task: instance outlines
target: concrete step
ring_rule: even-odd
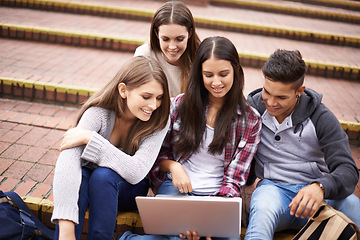
[[[134,1],[122,0],[120,9],[128,9],[129,16],[122,18],[113,18],[60,12],[56,12],[32,9],[1,7],[0,12],[1,31],[4,38],[0,41],[2,60],[0,69],[1,87],[1,96],[6,97],[36,101],[54,102],[65,105],[70,104],[79,104],[97,89],[101,87],[113,77],[123,63],[132,56],[134,48],[147,40],[150,25],[149,21],[128,20],[134,17],[134,12],[140,15],[147,11],[151,13],[161,5],[162,1]],[[211,35],[224,35],[233,41],[239,51],[242,64],[245,68],[246,81],[245,88],[245,94],[255,88],[262,86],[262,75],[259,69],[269,55],[277,48],[299,49],[308,63],[310,75],[306,78],[306,85],[324,94],[324,101],[340,120],[354,122],[359,122],[360,105],[357,97],[360,87],[357,81],[359,77],[360,52],[359,48],[334,46],[253,34],[248,34],[204,28],[197,28],[201,39]],[[284,21],[284,16],[276,14],[214,6],[200,7],[191,5],[190,7],[196,16],[214,16],[234,21],[241,14],[242,19],[274,23]],[[86,9],[93,5],[92,11],[99,9],[99,5],[111,8],[116,12],[119,7],[119,2],[112,0],[104,2],[92,0],[85,1],[41,1],[42,5],[54,7],[55,3],[82,6]],[[27,1],[7,1],[14,2],[14,6],[39,3],[39,0]],[[322,27],[321,23],[333,26],[337,23],[321,20],[314,20],[313,25]],[[344,32],[350,25],[353,32],[357,33],[352,24],[345,24],[340,28],[332,28],[332,30],[340,29]],[[304,23],[304,18],[286,16],[294,20],[284,22]],[[351,79],[356,81],[349,82],[344,79]],[[304,27],[311,27],[308,23]]]
[[[149,22],[104,17],[88,16],[74,14],[54,13],[45,11],[0,7],[1,32],[2,37],[29,40],[43,41],[117,50],[133,51],[135,47],[146,41],[149,29]],[[258,35],[256,28],[249,27],[249,33],[241,33],[229,31],[216,31],[208,28],[225,28],[232,25],[231,19],[218,21],[211,18],[201,18],[196,22],[207,22],[203,28],[199,28],[198,32],[201,38],[214,34],[223,35],[233,40],[239,51],[244,65],[254,67],[261,67],[268,56],[276,48],[298,49],[302,52],[309,66],[309,73],[316,75],[355,80],[360,80],[360,73],[358,64],[360,60],[360,50],[356,48],[347,48],[322,44],[300,41],[296,34],[304,35],[304,30],[294,30],[295,34],[270,27],[269,31],[280,32],[296,40],[291,40],[277,37]],[[95,14],[106,13],[111,16],[115,13],[119,13],[119,17],[143,20],[152,16],[153,10],[131,9],[127,7],[128,1],[121,1],[126,6],[120,7],[113,5],[103,5],[85,2],[41,1],[17,0],[19,1],[3,1],[3,5],[26,6],[35,6],[41,9],[59,11],[63,10],[81,13],[86,12]],[[234,10],[229,8],[214,7],[210,9],[202,7],[195,7],[195,9],[205,15],[212,13],[222,16],[227,16],[226,12]],[[262,12],[252,11],[257,15],[248,21],[260,18],[264,20],[274,19],[280,21],[278,15],[266,18],[261,17]],[[342,30],[341,34],[346,34],[347,28],[356,35],[353,24],[346,24],[347,26],[338,26]],[[150,8],[161,3],[154,1],[139,1],[139,6],[146,5]],[[330,34],[322,35],[330,41],[337,38]],[[295,16],[290,22],[300,22]],[[242,14],[239,9],[235,9],[237,14]],[[338,54],[327,54],[334,51]],[[22,16],[26,16],[25,22]],[[321,24],[317,28],[323,28]],[[109,0],[108,4],[114,3]],[[328,24],[332,26],[337,23]],[[331,31],[337,28],[332,27]],[[311,32],[313,37],[315,33]],[[339,39],[344,37],[340,35]]]
[[[25,0],[9,1],[2,0],[2,5],[33,8],[38,9],[64,12],[73,12],[78,14],[55,13],[46,11],[0,7],[1,36],[5,38],[41,41],[115,50],[132,52],[139,45],[146,41],[149,29],[149,20],[156,9],[162,3],[157,1],[139,1],[135,3],[130,1],[121,1],[121,6],[115,1],[102,2],[98,1],[53,1]],[[205,28],[199,28],[198,32],[201,38],[211,35],[223,35],[233,40],[239,51],[243,65],[259,68],[273,51],[278,48],[299,49],[303,54],[309,67],[309,74],[345,79],[360,80],[359,66],[360,58],[360,50],[356,48],[347,48],[307,42],[260,35],[253,24],[248,30],[254,34],[226,31],[215,31],[209,28],[226,28],[233,25],[234,16],[241,15],[242,19],[248,17],[247,21],[262,21],[262,24],[272,19],[269,23],[285,20],[275,14],[266,17],[262,17],[263,12],[255,11],[249,13],[237,8],[235,14],[228,14],[235,10],[228,7],[206,7],[190,6],[193,10],[198,23],[203,24]],[[292,17],[292,21],[288,21],[284,23],[293,22],[303,24],[303,29],[313,26],[324,29],[323,25],[332,25],[331,32],[324,38],[335,39],[333,33],[337,29],[341,29],[341,35],[347,34],[348,28],[352,34],[360,36],[360,28],[354,32],[353,24],[346,24],[333,28],[336,23],[318,24],[304,24],[304,18],[300,22],[298,17]],[[232,16],[232,18],[227,17],[225,21],[220,18],[210,18],[215,12],[217,16]],[[282,33],[292,38],[299,39],[294,35],[286,31]],[[105,15],[110,17],[85,16],[81,14]],[[302,36],[304,30],[293,30]],[[137,8],[128,8],[132,4],[136,4]],[[207,16],[197,18],[195,14]],[[279,31],[270,27],[271,31]],[[264,3],[258,0],[257,4]],[[125,19],[135,19],[139,21]],[[333,52],[337,54],[327,54]]]
[[[323,6],[327,6],[339,8],[347,9],[355,11],[359,11],[360,9],[360,3],[355,1],[357,1],[358,0],[353,1],[341,0],[330,1],[324,0],[291,0],[291,1],[307,3],[307,4],[311,4]]]
[[[291,29],[298,29],[309,30],[313,32],[325,32],[342,35],[358,36],[358,34],[351,29],[352,24],[343,24],[336,18],[333,27],[326,26],[328,21],[323,21],[316,16],[306,20],[308,12],[323,12],[325,15],[337,17],[342,16],[355,19],[360,17],[359,11],[347,11],[337,8],[321,8],[306,4],[296,3],[290,1],[258,0],[253,1],[235,0],[211,0],[207,6],[200,6],[188,5],[196,19],[208,19],[213,21],[245,23],[264,26],[283,27]],[[145,20],[150,21],[155,10],[163,4],[163,1],[129,0],[124,0],[120,2],[115,0],[110,0],[105,2],[100,0],[75,0],[70,1],[54,0],[1,0],[0,4],[4,6],[22,7],[45,10],[95,15],[107,17],[132,19]],[[283,12],[291,9],[292,13]],[[252,10],[247,9],[247,6],[252,7]],[[272,6],[275,11],[270,11]],[[303,20],[300,23],[299,19]],[[233,7],[234,5],[239,7]]]
[[[246,0],[210,0],[208,3],[217,6],[230,7],[234,7],[252,10],[270,12],[279,14],[288,15],[299,16],[314,19],[314,18],[321,19],[344,22],[360,24],[360,16],[359,12],[354,9],[344,9],[336,8],[332,5],[323,6],[309,3],[305,5],[304,1],[290,1],[268,0],[265,1],[261,0],[254,0],[250,1]],[[345,6],[350,2],[346,1],[342,1],[342,6]]]
[[[20,25],[0,24],[0,36],[6,38],[23,40],[36,41],[77,46],[119,51],[134,52],[134,49],[146,41],[140,39],[130,38],[114,35],[80,31],[71,31],[59,29]],[[342,59],[337,59],[338,62],[327,62],[319,60],[305,59],[308,66],[308,74],[320,76],[331,77],[359,81],[360,79],[360,66],[351,65],[357,61],[356,51],[360,53],[360,49],[342,48],[336,49],[336,46],[328,47],[329,51],[342,51],[344,55],[343,63],[339,63]],[[239,55],[243,66],[261,68],[268,56],[263,53],[250,53],[240,51]],[[235,40],[243,41],[245,39],[237,34],[233,34],[234,44],[241,50],[240,43]],[[315,58],[321,55],[321,48],[312,56]],[[257,39],[265,41],[264,37],[259,36]],[[249,41],[251,37],[255,40],[253,36],[247,36]],[[288,40],[291,45],[295,43]],[[303,46],[308,43],[300,43]],[[227,35],[225,33],[221,35]]]
[[[127,52],[105,50],[93,48],[87,48],[16,40],[4,39],[0,41],[1,54],[4,60],[1,65],[0,72],[1,85],[0,90],[0,97],[12,98],[55,103],[65,105],[76,105],[81,103],[86,97],[112,79],[123,63],[132,57],[133,53]],[[360,84],[358,81],[347,81],[336,78],[323,77],[308,75],[305,80],[306,86],[314,89],[324,94],[323,102],[335,113],[339,120],[354,122],[359,122],[360,102],[358,95]],[[256,68],[244,67],[245,79],[245,86],[244,93],[247,94],[252,90],[262,86],[263,82],[263,77],[260,69]]]
[[[211,8],[206,7],[192,6],[195,20],[198,27],[237,32],[255,34],[293,39],[311,42],[323,43],[344,46],[360,47],[360,39],[358,33],[353,29],[349,30],[353,24],[340,23],[334,22],[335,26],[331,28],[321,28],[329,24],[320,23],[323,20],[315,20],[319,26],[314,25],[314,19],[292,16],[283,16],[274,14],[270,14],[263,16],[262,12],[256,11],[251,11],[261,18],[254,18],[242,9],[238,8],[233,9],[228,7],[224,8],[211,6]],[[124,1],[119,5],[105,5],[101,2],[69,2],[49,0],[44,1],[36,0],[2,0],[2,6],[11,6],[31,8],[52,11],[70,12],[70,13],[94,15],[106,17],[132,19],[150,21],[153,14],[157,7],[150,2],[140,1],[138,7],[134,9],[123,7]],[[276,20],[281,21],[283,17],[287,18],[286,22],[282,22],[282,24],[276,23]],[[339,28],[338,32],[333,30]],[[151,11],[148,7],[153,8]],[[145,4],[146,9],[143,8]],[[299,24],[301,18],[301,24]]]

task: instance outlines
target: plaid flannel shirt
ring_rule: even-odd
[[[240,197],[242,187],[244,186],[249,175],[251,164],[259,142],[260,141],[261,123],[261,117],[257,111],[248,105],[246,109],[247,124],[245,126],[245,121],[242,121],[240,108],[237,109],[237,114],[233,119],[231,127],[230,137],[231,141],[226,144],[225,151],[224,174],[221,188],[214,195],[232,197]],[[166,173],[160,171],[160,164],[162,160],[168,159],[177,161],[181,164],[189,159],[191,155],[184,155],[181,153],[174,150],[173,145],[176,141],[178,137],[180,125],[180,118],[178,115],[178,108],[183,95],[182,93],[173,100],[170,115],[171,123],[158,157],[149,175],[151,185],[155,193],[166,177]]]

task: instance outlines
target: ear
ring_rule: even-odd
[[[128,98],[127,97],[127,88],[125,83],[119,83],[118,85],[118,89],[120,96],[124,99]]]
[[[306,88],[303,84],[296,92],[296,95],[300,96],[304,91]]]

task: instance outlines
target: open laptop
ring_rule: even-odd
[[[239,238],[241,233],[241,216],[242,198],[231,198],[207,196],[181,196],[159,195],[155,197],[135,197],[145,234],[168,235],[178,235],[182,233],[186,234],[186,230],[197,231],[199,236],[224,237],[234,237]]]

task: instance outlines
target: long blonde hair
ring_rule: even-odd
[[[149,121],[144,122],[137,119],[136,122],[130,130],[122,150],[127,153],[133,155],[139,147],[141,140],[145,137],[165,127],[168,119],[170,108],[170,99],[167,80],[165,74],[157,61],[149,57],[139,56],[132,58],[123,66],[112,80],[100,90],[95,93],[85,102],[80,110],[77,120],[77,124],[85,111],[92,106],[100,107],[114,111],[117,117],[121,118],[123,115],[126,108],[126,100],[121,97],[117,86],[121,83],[125,83],[128,90],[132,90],[154,79],[160,83],[163,89],[163,97],[161,105],[153,113]]]

